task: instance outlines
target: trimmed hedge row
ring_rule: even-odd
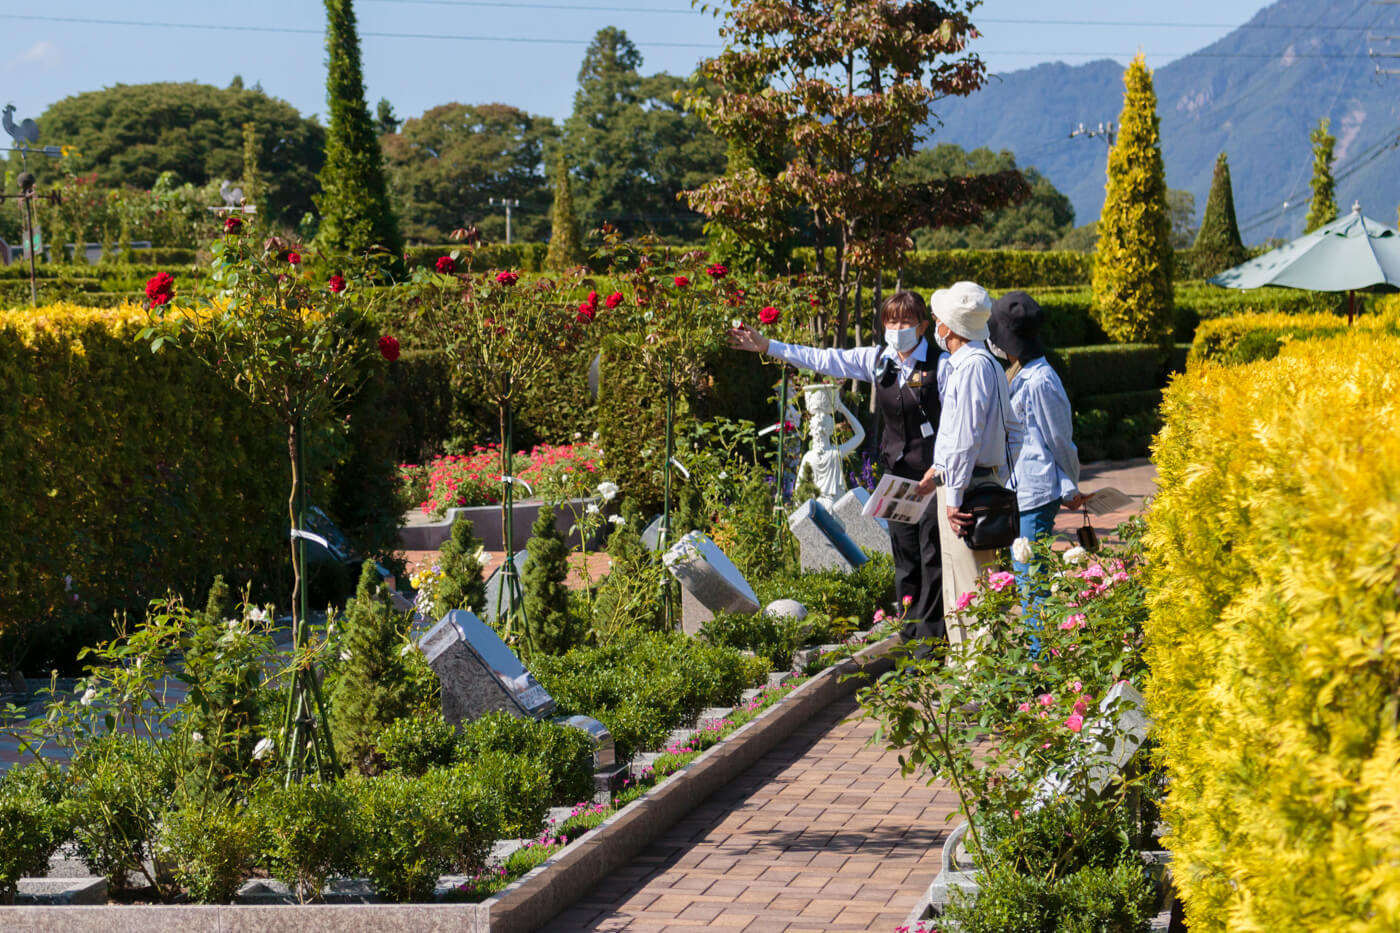
[[[1288,342],[1314,338],[1336,336],[1346,332],[1349,326],[1345,317],[1330,313],[1292,315],[1277,313],[1264,314],[1246,314],[1203,322],[1192,343],[1189,360],[1192,365],[1211,362],[1233,365],[1273,359]],[[1356,319],[1355,327],[1363,331],[1395,333],[1400,329],[1400,308],[1392,303],[1382,305],[1379,313],[1364,315]]]
[[[1396,790],[1400,785],[1400,640],[1394,636],[1400,604],[1396,567],[1400,565],[1400,402],[1395,375],[1400,369],[1400,338],[1360,330],[1341,337],[1286,346],[1276,359],[1237,367],[1200,366],[1174,382],[1165,395],[1165,427],[1155,449],[1160,491],[1148,514],[1150,620],[1145,630],[1151,675],[1146,691],[1170,780],[1165,813],[1175,875],[1191,930],[1400,929],[1400,834]]]
[[[170,589],[194,598],[221,572],[235,585],[251,581],[260,588],[286,582],[286,509],[289,479],[284,431],[187,353],[153,353],[135,337],[146,322],[145,311],[131,306],[110,310],[56,304],[33,310],[0,311],[0,470],[7,478],[6,496],[0,497],[0,525],[10,533],[0,576],[0,663],[28,655],[30,665],[71,662],[74,645],[86,642],[119,611],[137,611]],[[372,382],[349,411],[354,431],[327,431],[314,437],[310,465],[319,482],[311,495],[368,554],[386,553],[396,532],[393,465],[381,448],[388,425],[378,414],[378,386]]]
[[[1067,251],[985,250],[958,249],[954,250],[913,250],[905,254],[903,282],[905,288],[929,289],[943,287],[960,280],[974,281],[989,289],[999,289],[1081,285],[1089,281],[1094,254]],[[810,246],[793,250],[794,271],[816,271],[816,250]],[[897,276],[892,269],[885,274],[886,286],[892,288]],[[828,269],[834,261],[834,250],[827,252]]]
[[[1164,360],[1164,353],[1160,347],[1146,344],[1107,344],[1109,345],[1067,347],[1050,352],[1048,358],[1059,375],[1072,401],[1077,401],[1085,396],[1150,390],[1161,386]]]

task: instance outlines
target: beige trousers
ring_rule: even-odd
[[[937,500],[933,507],[937,508],[942,558],[942,576],[945,624],[950,645],[956,646],[964,642],[974,643],[982,639],[985,634],[977,625],[975,618],[971,613],[958,613],[955,608],[961,594],[976,590],[976,584],[984,569],[995,562],[998,552],[994,549],[976,551],[970,548],[954,531],[947,517],[947,488],[940,484],[937,489]]]

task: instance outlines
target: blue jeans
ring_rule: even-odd
[[[1044,584],[1037,587],[1032,582],[1031,565],[1013,560],[1013,568],[1022,597],[1023,619],[1028,629],[1034,631],[1040,629],[1040,621],[1034,607],[1044,598]],[[1020,513],[1020,535],[1033,542],[1053,532],[1054,520],[1061,507],[1061,500],[1056,499],[1040,507]],[[1032,634],[1031,642],[1032,652],[1039,652],[1039,640]]]

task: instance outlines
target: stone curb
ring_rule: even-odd
[[[479,904],[251,905],[0,907],[0,924],[5,930],[86,933],[391,933],[526,933],[538,929],[620,867],[719,788],[743,772],[833,702],[856,691],[860,684],[844,677],[862,670],[875,677],[894,664],[888,655],[900,639],[894,635],[821,672],[632,803],[495,896]]]

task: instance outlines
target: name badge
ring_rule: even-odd
[[[908,377],[907,383],[910,387],[919,388],[924,385],[924,374],[923,370],[915,369]]]
[[[926,438],[931,437],[936,433],[934,429],[927,421],[920,424],[920,430],[922,437]]]

